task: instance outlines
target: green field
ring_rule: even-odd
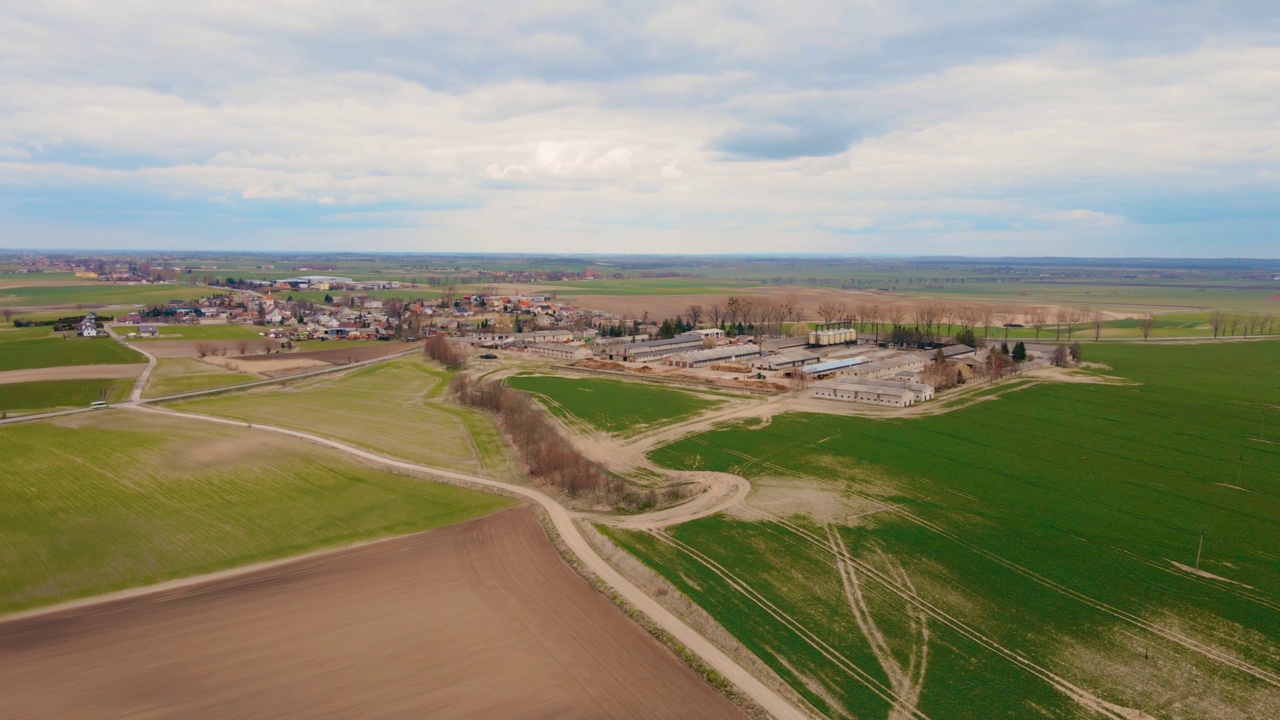
[[[88,280],[74,283],[63,282],[53,285],[39,285],[20,287],[0,287],[0,307],[6,306],[18,309],[35,306],[83,307],[96,307],[122,305],[164,304],[172,300],[194,300],[214,294],[218,291],[212,288],[182,284],[166,285],[121,285]]]
[[[1072,697],[1071,686],[1114,705],[1165,718],[1280,718],[1280,389],[1275,375],[1280,344],[1265,342],[1186,346],[1089,345],[1086,357],[1110,364],[1127,385],[1043,383],[945,415],[885,420],[788,413],[754,429],[745,423],[694,435],[650,454],[663,467],[735,472],[753,480],[749,515],[706,518],[659,533],[613,532],[612,537],[706,609],[828,717],[912,717],[910,707],[931,718],[1105,718]]]
[[[194,421],[110,410],[69,420],[0,427],[5,469],[0,475],[0,613],[296,554],[310,550],[374,537],[419,531],[477,517],[510,505],[510,500],[450,486],[434,484],[376,471],[338,454],[286,437]]]
[[[452,375],[416,355],[336,375],[310,379],[288,387],[273,386],[204,399],[172,403],[174,409],[271,424],[312,432],[407,460],[467,472],[514,477],[517,470],[496,427],[488,416],[446,401],[443,396]]]
[[[242,372],[233,372],[189,358],[160,358],[143,393],[143,398],[153,398],[189,392],[232,386],[263,379],[259,375]]]
[[[263,331],[261,327],[236,324],[220,324],[216,325],[157,325],[158,336],[154,338],[137,338],[138,341],[147,342],[154,340],[223,340],[260,339],[259,333]],[[116,333],[122,335],[132,332],[137,332],[137,326],[127,325],[117,325],[112,327]]]
[[[624,437],[634,435],[692,417],[721,405],[721,401],[707,399],[694,394],[645,383],[606,379],[571,378],[552,376],[515,376],[506,381],[511,387],[531,393],[556,415],[569,420],[577,419],[596,429]]]
[[[54,334],[47,326],[34,328],[0,329],[0,371],[9,370],[97,364],[127,364],[145,362],[145,357],[106,337],[90,338],[77,338],[70,332],[66,338],[62,333]]]
[[[0,409],[10,414],[70,408],[85,407],[96,401],[120,402],[127,399],[133,386],[133,380],[121,379],[82,379],[0,384]]]

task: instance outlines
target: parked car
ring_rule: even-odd
[[[481,355],[480,354],[480,359],[485,359],[489,360],[496,359],[499,357],[495,354],[491,353],[486,353]]]

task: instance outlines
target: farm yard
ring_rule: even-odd
[[[292,385],[267,387],[211,398],[171,403],[173,409],[253,422],[257,421],[320,434],[403,459],[449,469],[510,477],[516,470],[497,429],[485,414],[445,402],[443,397],[452,374],[416,355],[336,375],[304,380]]]
[[[53,333],[49,327],[0,329],[0,371],[68,366],[144,363],[145,357],[107,338],[76,338],[72,332],[68,338],[61,333]]]
[[[612,537],[708,611],[825,715],[954,718],[1135,717],[1138,708],[1157,718],[1271,718],[1280,715],[1280,557],[1280,460],[1274,342],[1188,346],[1089,345],[1087,354],[1133,384],[1044,383],[944,415],[890,421],[793,413],[696,434],[650,453],[660,466],[741,473],[754,483],[746,504],[721,515],[651,532],[607,530]]]
[[[0,428],[0,441],[5,449],[6,472],[0,476],[0,613],[301,553],[315,548],[432,528],[477,517],[510,504],[504,498],[379,472],[330,451],[279,436],[258,434],[246,429],[130,411],[110,410],[87,415]]]
[[[0,622],[0,691],[6,715],[106,719],[136,715],[142,697],[150,714],[185,718],[266,717],[429,717],[433,718],[582,717],[635,720],[680,717],[714,720],[747,717],[565,565],[530,510],[515,509],[445,528],[344,550],[160,594],[112,602],[108,607],[62,610],[48,616]]]
[[[516,389],[531,393],[556,415],[567,420],[578,420],[592,428],[622,437],[631,436],[689,418],[719,406],[722,401],[691,393],[645,383],[606,379],[519,375],[507,379],[507,384]]]

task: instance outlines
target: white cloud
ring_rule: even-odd
[[[0,183],[38,189],[97,187],[169,197],[225,197],[263,204],[454,206],[485,210],[428,211],[433,226],[478,234],[504,228],[507,241],[537,248],[544,239],[598,236],[652,239],[654,251],[719,246],[734,250],[776,250],[781,238],[817,248],[858,232],[858,245],[940,242],[945,237],[976,241],[975,227],[1039,226],[1137,233],[1126,200],[1150,204],[1211,188],[1223,194],[1272,192],[1280,159],[1280,49],[1264,34],[1244,33],[1245,21],[1214,31],[1194,2],[1160,13],[1141,6],[1151,37],[1109,41],[1035,20],[1037,10],[990,3],[934,3],[914,11],[880,3],[758,2],[606,8],[588,2],[514,3],[505,8],[381,1],[353,4],[335,0],[174,4],[136,0],[107,6],[55,1],[17,7],[0,27]],[[986,45],[939,38],[960,22]],[[732,162],[711,149],[727,137],[738,140]]]

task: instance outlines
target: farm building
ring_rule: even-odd
[[[574,340],[574,332],[569,329],[552,329],[521,333],[514,335],[516,341],[527,345],[539,343],[565,343]]]
[[[891,380],[826,380],[814,384],[814,397],[820,398],[898,407],[906,407],[934,398],[934,388],[928,384]]]
[[[697,329],[684,333],[686,335],[697,335],[703,338],[711,338],[717,341],[726,337],[726,334],[724,330],[717,328],[710,328],[706,329]]]
[[[813,364],[820,360],[819,356],[801,347],[792,347],[762,357],[753,363],[753,367],[760,369],[773,371],[780,370]]]
[[[869,359],[862,356],[833,360],[807,365],[801,368],[804,374],[811,377],[824,377],[845,372],[857,366],[871,363]]]
[[[718,363],[726,363],[734,361],[759,357],[761,353],[760,347],[752,343],[742,345],[729,345],[715,348],[692,351],[669,356],[663,360],[664,364],[676,367],[691,368],[705,367]]]
[[[866,363],[848,369],[844,374],[859,380],[878,379],[892,377],[904,372],[923,370],[929,359],[923,355],[915,353],[907,353],[899,356]]]
[[[635,362],[653,359],[658,359],[696,349],[700,349],[703,345],[703,337],[695,335],[682,335],[672,338],[627,344],[620,347],[611,347],[607,352],[608,359]]]
[[[768,352],[776,352],[793,348],[804,348],[808,343],[808,337],[806,336],[779,338],[768,338],[761,341],[762,350]]]
[[[959,344],[942,347],[944,358],[950,360],[957,360],[976,356],[976,349],[967,345]]]
[[[154,337],[159,334],[158,326],[154,325],[141,325],[138,330],[139,337]]]
[[[630,344],[647,341],[650,336],[643,334],[616,337],[595,337],[592,347],[594,353],[598,355],[606,354],[613,349],[619,349],[623,346]]]
[[[589,358],[593,355],[590,350],[583,346],[560,343],[534,343],[526,346],[528,350],[533,353],[556,360],[575,360]]]

